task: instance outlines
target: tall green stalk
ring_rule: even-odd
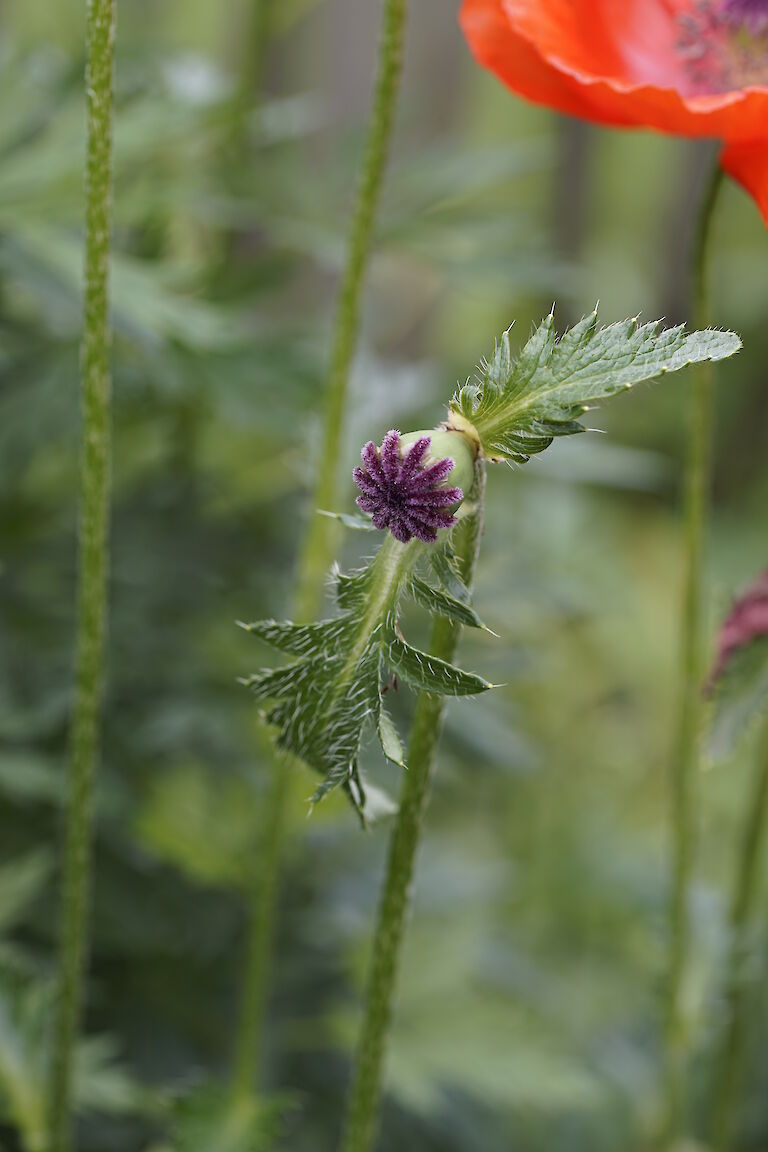
[[[690,1039],[688,1013],[685,999],[691,937],[688,901],[694,854],[696,815],[696,776],[699,765],[703,699],[702,692],[706,653],[704,633],[704,556],[712,471],[713,365],[707,361],[697,366],[691,387],[687,461],[685,475],[685,578],[682,623],[678,727],[675,761],[672,780],[673,877],[670,913],[671,944],[667,1030],[667,1138],[672,1144],[684,1126],[686,1065]],[[712,220],[723,176],[720,166],[715,167],[699,212],[693,252],[693,317],[695,329],[706,328],[710,322],[709,253]]]
[[[341,458],[350,369],[357,342],[363,285],[374,233],[378,207],[394,124],[402,65],[406,19],[406,0],[384,0],[383,18],[374,101],[360,176],[345,268],[334,322],[330,366],[325,395],[323,432],[308,533],[299,563],[297,605],[299,619],[310,619],[315,615],[322,591],[323,579],[334,557],[334,535],[331,521],[314,514],[316,509],[334,509],[337,503],[339,464]]]
[[[342,1152],[371,1152],[377,1128],[384,1065],[402,949],[410,906],[415,859],[422,829],[445,711],[445,697],[422,693],[418,698],[411,730],[397,818],[390,842],[386,874],[377,920],[366,1004],[348,1100],[341,1146]],[[455,529],[455,545],[463,579],[468,587],[472,586],[483,526],[485,467],[482,462],[478,464],[474,511]],[[453,662],[461,631],[461,627],[440,616],[434,624],[429,652],[449,663]]]
[[[338,504],[338,478],[351,364],[357,341],[364,279],[373,240],[377,211],[393,132],[402,65],[406,20],[407,0],[385,0],[372,112],[363,156],[343,278],[334,320],[329,373],[325,393],[323,432],[318,457],[317,477],[310,507],[310,520],[298,567],[296,616],[300,621],[314,618],[321,604],[324,578],[335,554],[331,521],[315,514],[317,508],[334,509]],[[267,993],[290,769],[284,758],[276,758],[272,785],[264,809],[262,826],[266,831],[262,851],[256,860],[249,916],[249,930],[245,985],[236,1040],[234,1082],[236,1093],[250,1093],[258,1072]]]
[[[88,945],[88,913],[91,861],[93,783],[99,752],[107,606],[111,380],[109,360],[110,344],[108,282],[111,226],[113,82],[116,0],[89,0],[87,11],[87,150],[85,192],[85,269],[84,328],[81,353],[83,431],[81,457],[78,591],[74,695],[63,863],[57,993],[50,1088],[48,1152],[66,1152],[70,1148],[72,1100],[73,1058],[80,1020]]]
[[[748,939],[764,844],[768,803],[768,726],[766,726],[760,749],[760,759],[747,808],[730,911],[730,945],[725,987],[727,1006],[727,1017],[715,1073],[712,1145],[715,1152],[727,1152],[732,1144],[738,1088],[747,1024],[746,1013],[745,963],[748,957]]]

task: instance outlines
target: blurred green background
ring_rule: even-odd
[[[252,0],[123,0],[119,7],[114,300],[115,443],[109,677],[98,807],[92,972],[79,1082],[82,1150],[216,1149],[204,1112],[230,1068],[243,966],[246,896],[253,879],[270,764],[251,701],[235,680],[257,667],[259,652],[233,621],[285,613],[308,505],[332,311],[374,70],[379,4],[347,0],[283,0],[275,4],[263,69],[254,48]],[[681,576],[680,487],[686,381],[676,379],[619,400],[595,419],[606,434],[568,439],[514,474],[490,473],[488,522],[476,596],[479,612],[500,637],[465,638],[462,662],[506,687],[478,701],[451,703],[423,852],[389,1069],[381,1152],[613,1152],[646,1148],[658,1116],[668,873],[668,799]],[[602,317],[688,318],[687,258],[695,206],[713,156],[711,145],[595,130],[524,105],[473,64],[457,28],[455,1],[417,0],[410,15],[404,86],[355,371],[344,467],[390,427],[430,427],[454,388],[513,319],[522,339],[555,299],[563,326],[601,301]],[[75,555],[83,142],[83,5],[73,0],[4,0],[0,5],[0,1148],[34,1152],[40,1129],[56,894],[56,862],[71,683]],[[365,836],[342,800],[330,799],[307,821],[308,774],[295,780],[267,1041],[263,1147],[319,1152],[336,1141],[386,841],[386,823]],[[711,623],[768,560],[768,237],[753,203],[729,185],[715,223],[715,322],[741,332],[746,351],[719,371]],[[750,753],[703,774],[690,1001],[696,1024],[692,1129],[705,1129],[712,1055],[722,1023],[721,976],[734,845],[746,810]],[[748,1072],[740,1118],[743,1149],[768,1146],[766,915],[753,938]],[[371,772],[394,795],[399,781],[371,748]],[[412,703],[404,692],[396,705],[404,723]]]

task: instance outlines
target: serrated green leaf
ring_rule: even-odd
[[[349,574],[343,573],[336,568],[331,572],[335,585],[335,593],[338,607],[344,611],[359,611],[364,605],[368,596],[373,570],[373,564],[366,568]]]
[[[365,810],[365,789],[356,765],[366,723],[379,723],[382,657],[389,618],[394,616],[407,576],[425,547],[418,540],[403,546],[388,536],[369,567],[349,577],[336,572],[337,598],[342,612],[338,618],[307,625],[270,621],[247,626],[249,631],[297,658],[281,668],[263,671],[243,680],[259,700],[273,702],[264,719],[277,729],[277,746],[295,755],[324,776],[313,797],[314,803],[341,784],[360,813]]]
[[[414,599],[431,613],[442,616],[462,625],[483,629],[484,625],[473,608],[469,605],[457,599],[442,589],[434,587],[418,576],[414,576],[410,581],[409,589]]]
[[[268,1152],[276,1147],[281,1137],[286,1115],[295,1104],[290,1096],[267,1098],[253,1094],[236,1096],[223,1086],[213,1083],[204,1083],[194,1087],[188,1094],[173,1101],[170,1122],[171,1152],[248,1152]]]
[[[479,381],[464,386],[454,398],[451,409],[473,423],[487,457],[522,463],[549,446],[555,437],[585,431],[581,420],[590,407],[641,382],[647,382],[701,361],[717,361],[734,355],[742,345],[736,334],[714,330],[686,333],[683,326],[661,329],[659,321],[640,325],[636,318],[598,328],[596,309],[557,340],[553,313],[544,319],[515,360],[511,353],[508,332],[503,336],[490,363],[483,364]]]
[[[277,649],[293,655],[305,655],[322,644],[331,643],[338,637],[334,634],[343,631],[343,621],[327,621],[303,625],[298,625],[288,621],[263,620],[247,624],[240,622],[240,627]]]
[[[388,666],[401,675],[403,679],[414,687],[434,694],[458,696],[473,695],[489,689],[494,686],[477,674],[464,671],[438,658],[413,647],[393,633],[386,648],[386,658]]]
[[[403,593],[411,586],[415,567],[423,558],[429,546],[415,540],[404,546],[388,536],[370,566],[348,577],[335,571],[336,593],[341,614],[336,618],[305,625],[268,620],[242,626],[252,634],[294,658],[280,668],[262,670],[241,680],[267,706],[263,719],[277,730],[277,746],[303,760],[323,777],[311,800],[316,802],[341,785],[364,820],[369,814],[365,785],[358,768],[359,749],[367,723],[375,726],[385,757],[403,768],[405,759],[402,743],[382,701],[383,677],[391,670],[401,672],[405,680],[427,691],[450,695],[466,695],[486,690],[490,685],[478,675],[464,672],[408,645],[396,633],[398,606]],[[480,624],[471,608],[418,578],[415,592],[429,608],[462,623]]]
[[[405,769],[405,753],[395,724],[385,707],[382,700],[379,707],[378,723],[377,727],[379,740],[384,754],[388,760],[400,767]]]
[[[713,759],[725,759],[734,753],[740,743],[756,726],[768,716],[768,637],[760,636],[731,655],[713,690],[709,752]]]
[[[0,932],[8,931],[12,927],[22,918],[27,908],[39,895],[50,877],[53,864],[51,853],[44,849],[39,849],[3,865],[0,869]]]

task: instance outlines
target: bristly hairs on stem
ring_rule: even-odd
[[[315,509],[334,509],[338,503],[339,466],[347,400],[349,376],[357,342],[364,280],[372,244],[378,208],[394,126],[403,57],[407,7],[406,0],[384,0],[377,75],[373,107],[359,180],[344,272],[334,322],[330,363],[324,402],[324,418],[315,488],[310,506],[311,517],[306,541],[299,561],[297,612],[299,619],[310,619],[316,614],[318,586],[334,558],[335,536],[331,526],[314,515]]]
[[[110,340],[108,283],[111,227],[113,84],[116,0],[89,0],[87,11],[87,146],[85,196],[85,257],[84,324],[81,357],[83,431],[81,453],[79,553],[75,679],[63,858],[59,948],[48,1122],[48,1152],[66,1152],[70,1149],[74,1054],[81,1015],[88,946],[88,912],[91,865],[93,786],[99,751],[104,672],[107,605],[111,387],[109,357]]]
[[[310,505],[310,519],[298,566],[296,609],[299,620],[314,618],[321,603],[323,580],[334,556],[333,525],[314,514],[316,508],[334,509],[338,504],[338,469],[347,402],[349,373],[357,342],[362,293],[395,120],[402,65],[408,0],[384,0],[373,105],[354,207],[345,268],[334,320],[329,374],[325,391],[323,431],[318,453],[317,478]],[[274,775],[262,821],[267,832],[259,858],[255,860],[243,1007],[238,1022],[234,1076],[235,1092],[249,1094],[257,1078],[269,977],[274,918],[284,835],[283,829],[290,773],[288,763],[278,757],[273,766]],[[262,12],[268,0],[252,0]]]
[[[696,837],[696,774],[699,767],[705,666],[704,618],[704,587],[705,543],[712,473],[713,371],[711,363],[701,362],[690,384],[689,419],[684,501],[685,541],[685,568],[680,656],[679,707],[671,786],[672,802],[672,879],[670,909],[670,947],[666,1029],[665,1135],[670,1144],[683,1134],[685,1123],[685,1087],[690,1040],[688,1014],[685,1001],[691,938],[690,910],[688,904]],[[723,170],[716,162],[700,208],[693,250],[692,284],[695,327],[706,327],[710,322],[710,242],[714,212],[723,180]]]

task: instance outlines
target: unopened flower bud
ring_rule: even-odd
[[[768,637],[768,569],[762,575],[734,604],[719,633],[715,666],[710,678],[710,689],[722,675],[735,654],[759,638]]]

